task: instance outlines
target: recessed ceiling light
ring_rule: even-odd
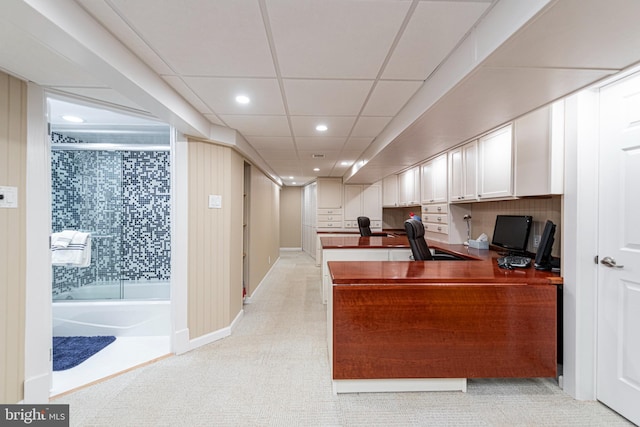
[[[247,96],[243,95],[239,95],[235,97],[236,102],[237,102],[241,104],[246,104],[250,103],[250,98]]]
[[[83,123],[84,121],[85,120],[81,118],[76,116],[69,115],[65,115],[61,117],[67,121],[75,123]]]
[[[295,180],[294,182],[292,182],[293,185],[297,185],[296,184]]]
[[[289,176],[289,179],[294,179],[294,177],[293,176]]]
[[[316,130],[322,132],[329,130],[327,126],[323,124],[320,124],[316,126]]]
[[[320,168],[315,168],[312,170],[316,172],[320,171]]]
[[[341,164],[343,166],[348,166],[352,164],[352,162],[350,161],[342,161]]]

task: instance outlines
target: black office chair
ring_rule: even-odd
[[[361,216],[357,218],[357,219],[360,235],[364,237],[371,236],[372,232],[370,228],[370,219],[367,217]]]
[[[371,230],[370,225],[370,221],[369,217],[361,216],[357,218],[360,234],[362,237],[375,236],[379,236],[386,237],[388,233],[373,233]]]
[[[404,222],[405,229],[414,260],[419,261],[430,260],[434,259],[432,254],[425,239],[425,231],[424,226],[421,221],[414,219],[409,219]]]

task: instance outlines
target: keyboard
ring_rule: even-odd
[[[497,259],[498,265],[501,268],[512,269],[515,267],[521,268],[525,268],[529,267],[531,262],[531,258],[523,256],[508,255]]]

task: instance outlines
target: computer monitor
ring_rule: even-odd
[[[540,270],[550,270],[552,267],[552,258],[551,254],[553,245],[556,226],[553,222],[547,220],[537,250],[534,263],[534,268]]]
[[[527,246],[532,222],[532,216],[516,215],[497,215],[494,230],[492,241],[492,245],[505,249],[510,253],[515,254],[522,254],[526,253]]]

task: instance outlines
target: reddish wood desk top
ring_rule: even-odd
[[[509,270],[499,268],[496,260],[500,255],[494,251],[469,248],[463,245],[452,245],[429,241],[430,247],[465,257],[469,261],[329,261],[328,265],[333,283],[338,285],[347,284],[404,284],[427,283],[479,283],[512,284],[562,284],[562,277],[557,273],[536,270],[532,267]],[[334,237],[321,239],[324,248],[393,248],[408,247],[407,237]]]
[[[349,249],[394,248],[410,248],[406,236],[394,236],[390,237],[374,236],[365,237],[357,236],[339,236],[335,237],[321,237],[320,239],[323,249]]]

